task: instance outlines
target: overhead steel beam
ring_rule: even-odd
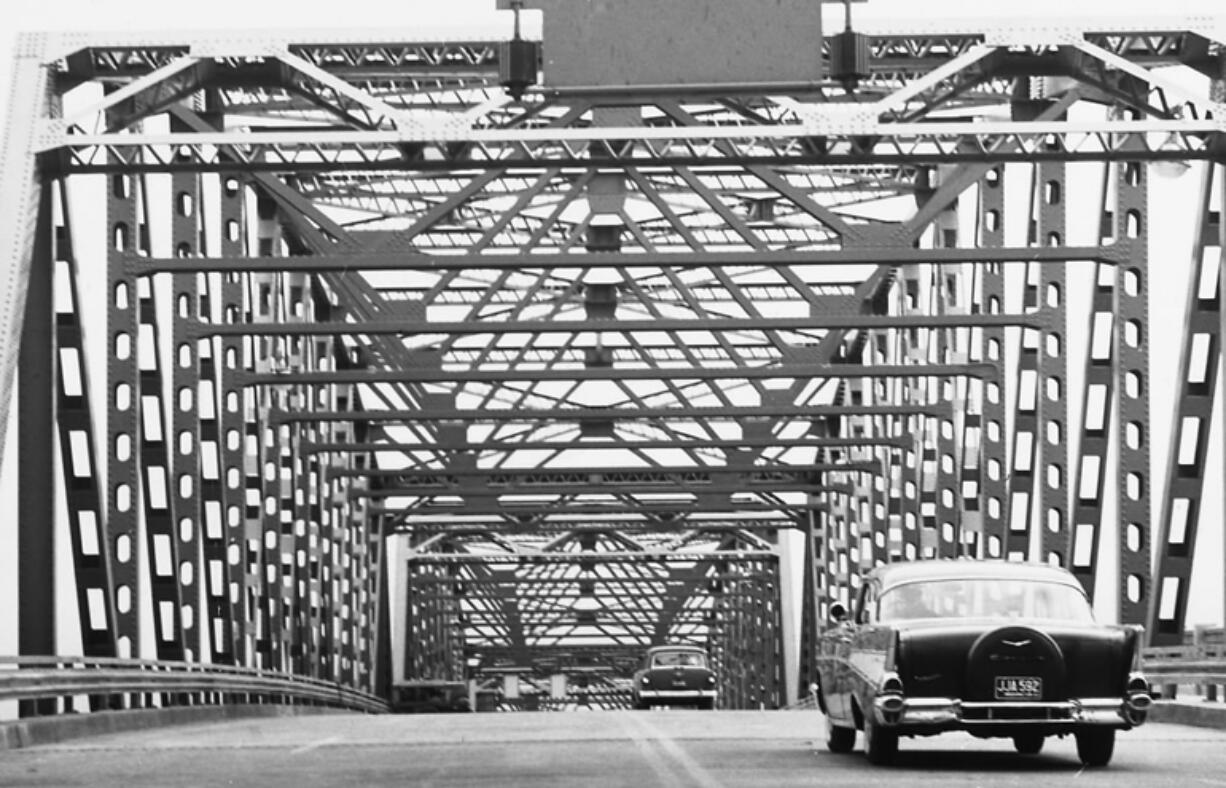
[[[871,378],[963,376],[993,378],[999,373],[995,365],[984,363],[944,365],[905,365],[885,366],[842,364],[823,365],[801,364],[782,364],[775,366],[745,366],[721,368],[639,368],[619,367],[601,368],[522,370],[448,370],[416,369],[319,372],[241,373],[236,374],[247,386],[318,385],[349,383],[412,382],[426,383],[449,382],[486,382],[490,383],[531,382],[550,380],[580,381],[589,380],[699,380],[867,377]]]
[[[1037,263],[1100,262],[1113,263],[1126,256],[1127,248],[1091,246],[970,248],[928,249],[886,245],[881,237],[882,245],[851,245],[841,248],[806,250],[759,250],[751,252],[645,252],[623,253],[593,252],[562,252],[545,255],[535,254],[427,254],[415,251],[391,252],[361,251],[277,257],[275,261],[257,257],[222,258],[163,258],[128,256],[127,261],[134,273],[177,272],[244,272],[266,270],[321,273],[351,271],[433,271],[487,269],[521,269],[546,270],[594,267],[625,268],[676,268],[746,266],[841,266],[859,264],[908,264],[1033,262]]]
[[[710,439],[705,438],[660,440],[640,439],[551,439],[534,441],[534,445],[545,448],[578,450],[704,448],[721,450],[776,447],[785,448],[844,448],[872,446],[904,447],[902,438],[856,438],[784,437],[780,436],[772,438]],[[432,451],[437,452],[474,452],[519,450],[524,448],[524,441],[496,440],[473,442],[451,442],[445,441],[408,443],[400,441],[381,443],[303,443],[299,449],[305,453],[390,452]]]
[[[671,482],[679,478],[689,481],[704,479],[712,481],[730,476],[742,477],[822,473],[852,470],[873,470],[875,466],[864,463],[843,464],[821,463],[774,463],[766,464],[710,466],[625,467],[601,466],[599,470],[580,468],[494,468],[458,467],[442,470],[405,468],[336,469],[331,472],[335,477],[362,476],[369,478],[392,478],[404,481],[418,481],[437,484],[469,477],[482,477],[511,483],[515,480],[585,479],[597,474],[612,485],[622,479],[633,481],[659,480]]]
[[[607,408],[567,407],[552,408],[492,407],[484,410],[423,408],[419,410],[320,411],[309,413],[297,411],[272,412],[269,417],[277,423],[309,420],[364,421],[372,423],[395,422],[460,422],[483,423],[602,420],[625,420],[643,421],[666,419],[728,420],[760,417],[833,418],[846,416],[925,415],[936,417],[949,411],[946,404],[863,405],[859,406],[811,405],[785,405],[764,403],[758,406],[685,406],[652,408],[612,406]]]
[[[524,321],[520,320],[456,321],[404,320],[392,318],[371,322],[315,322],[303,325],[220,324],[196,322],[192,332],[196,337],[248,335],[271,336],[415,334],[445,334],[451,336],[493,333],[506,334],[521,333],[530,334],[596,332],[610,334],[655,331],[689,331],[734,332],[833,329],[884,329],[916,327],[994,327],[1013,326],[1036,327],[1041,324],[1042,316],[1033,314],[959,315],[928,316],[844,315],[818,315],[809,317],[735,318],[709,318],[645,320]]]

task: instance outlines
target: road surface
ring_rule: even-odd
[[[346,715],[264,718],[101,736],[67,743],[0,752],[0,786],[158,786],[259,786],[263,788],[306,788],[310,786],[406,786],[442,788],[465,786],[618,786],[680,788],[827,786],[1024,786],[1040,788],[1055,786],[1226,786],[1226,731],[1156,723],[1119,735],[1114,763],[1106,769],[1082,769],[1071,738],[1051,740],[1039,756],[1016,755],[1009,740],[978,740],[961,733],[903,741],[897,765],[887,768],[869,767],[860,750],[839,756],[824,749],[824,719],[815,711],[654,711],[359,716]]]

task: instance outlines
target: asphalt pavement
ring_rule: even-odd
[[[279,717],[176,726],[0,751],[0,786],[158,786],[260,786],[266,788],[324,786],[581,786],[684,787],[897,786],[998,785],[1037,786],[1226,786],[1226,731],[1158,723],[1120,734],[1113,763],[1105,769],[1083,769],[1071,738],[1050,741],[1039,756],[1018,755],[1008,740],[981,740],[962,734],[903,740],[896,766],[870,767],[860,750],[837,756],[824,747],[824,718],[815,711],[712,712],[657,710],[545,713]]]

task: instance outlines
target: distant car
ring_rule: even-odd
[[[681,706],[691,705],[701,709],[714,709],[717,696],[717,683],[715,674],[709,664],[707,653],[700,647],[688,645],[663,645],[650,648],[645,654],[642,665],[633,678],[633,700],[635,708],[644,709],[659,705]]]
[[[1038,754],[1048,736],[1074,735],[1080,760],[1087,766],[1105,766],[1113,756],[1115,733],[1144,723],[1151,704],[1148,682],[1140,671],[1141,628],[1095,624],[1089,600],[1072,574],[1054,566],[999,561],[933,560],[890,564],[872,570],[864,577],[850,617],[840,604],[832,605],[831,616],[837,624],[820,636],[817,655],[819,707],[827,716],[829,750],[839,753],[853,750],[857,729],[864,731],[864,750],[871,763],[887,764],[897,752],[900,737],[932,735],[958,729],[982,738],[1008,737],[1020,753]]]

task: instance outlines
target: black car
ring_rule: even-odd
[[[864,750],[872,763],[888,763],[897,751],[900,737],[932,735],[958,729],[980,737],[1008,737],[1021,753],[1039,753],[1047,736],[1074,735],[1080,760],[1088,766],[1105,766],[1112,757],[1116,732],[1144,723],[1151,701],[1148,682],[1140,671],[1141,628],[1096,624],[1086,594],[1069,571],[1047,565],[997,561],[935,560],[889,564],[873,570],[864,577],[850,617],[840,604],[830,606],[835,625],[822,634],[818,647],[819,703],[828,720],[828,748],[842,753],[853,749],[857,729],[864,732]]]
[[[632,694],[634,707],[644,709],[657,705],[691,705],[701,709],[714,709],[717,696],[716,677],[709,665],[707,654],[702,648],[690,645],[663,645],[650,648],[645,655],[640,669],[634,674]]]

